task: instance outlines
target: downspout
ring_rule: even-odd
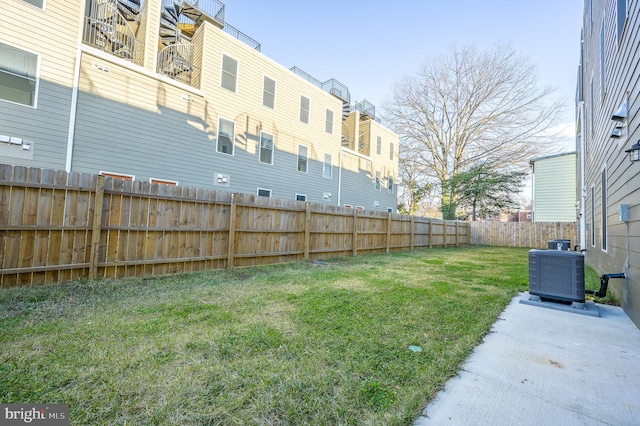
[[[66,155],[65,170],[67,172],[71,172],[73,151],[75,123],[76,119],[77,108],[78,90],[82,57],[82,48],[79,46],[77,50],[75,67],[74,72],[74,77],[70,110],[67,147]]]
[[[344,147],[340,146],[339,157],[339,165],[338,186],[338,190],[337,203],[338,207],[341,206],[341,190],[342,170],[342,159],[344,154],[343,152],[343,148]]]
[[[580,215],[579,234],[581,251],[586,249],[586,207],[587,190],[585,180],[585,158],[586,154],[585,149],[585,141],[586,133],[584,130],[584,101],[581,101],[578,106],[579,111],[580,129],[580,180],[581,196]]]

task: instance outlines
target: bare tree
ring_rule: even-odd
[[[480,51],[472,47],[452,48],[451,52],[426,63],[415,77],[405,77],[396,84],[392,96],[385,109],[385,119],[401,137],[401,157],[410,157],[414,167],[413,174],[419,173],[440,186],[454,176],[480,162],[492,169],[522,169],[530,158],[537,156],[554,140],[549,131],[562,109],[563,103],[552,98],[554,91],[551,87],[538,87],[535,67],[507,46],[499,45],[486,51]],[[444,192],[443,196],[443,218],[455,218],[457,194]]]

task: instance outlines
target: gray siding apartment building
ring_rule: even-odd
[[[106,175],[171,185],[201,187],[374,210],[396,212],[398,172],[398,136],[378,122],[374,106],[366,101],[352,104],[348,88],[335,79],[320,81],[298,68],[285,68],[260,52],[260,44],[225,22],[225,5],[217,0],[184,1],[164,0],[0,0],[3,13],[0,17],[0,163]]]
[[[621,302],[623,307],[635,324],[640,326],[640,161],[636,161],[640,150],[640,52],[640,0],[585,0],[581,44],[581,58],[578,75],[576,103],[577,119],[577,196],[579,200],[581,247],[586,250],[586,261],[601,274],[625,273],[626,278],[610,280],[610,287]]]

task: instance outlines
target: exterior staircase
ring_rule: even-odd
[[[136,56],[136,41],[134,25],[137,29],[137,21],[140,10],[140,0],[93,0],[88,3],[82,42],[127,60],[133,60]]]

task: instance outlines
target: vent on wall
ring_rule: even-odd
[[[585,299],[584,256],[579,252],[552,250],[529,250],[529,293],[540,297],[559,301],[584,303]]]

